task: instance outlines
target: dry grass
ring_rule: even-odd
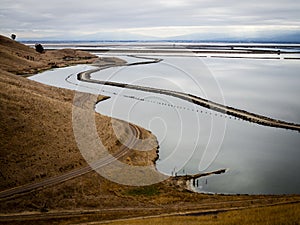
[[[1,51],[0,56],[0,141],[1,148],[0,155],[0,191],[29,183],[34,183],[46,178],[60,175],[70,171],[87,165],[79,150],[73,133],[72,112],[74,93],[73,91],[47,86],[10,73],[12,68],[16,74],[26,72],[35,62],[25,59],[15,60],[20,57],[17,53],[38,57],[36,52],[28,47],[0,36]],[[50,208],[71,208],[75,205],[66,203],[71,195],[71,202],[78,196],[75,191],[89,188],[97,195],[102,196],[103,188],[99,189],[99,184],[108,189],[117,186],[105,181],[96,173],[93,178],[96,183],[81,178],[80,184],[71,181],[56,188],[51,188],[46,191],[36,192],[33,196],[9,200],[0,204],[1,212],[8,211],[33,210],[31,202],[38,200],[32,205],[39,205],[46,201]],[[110,152],[116,152],[120,147],[112,126],[111,118],[94,113],[93,107],[90,111],[94,114],[99,137]],[[156,144],[152,151],[145,153],[128,155],[121,160],[134,162],[140,159],[149,159],[151,163],[156,158]],[[65,52],[76,58],[77,52],[68,50],[59,52],[51,51],[51,57],[59,60],[65,57]],[[125,128],[127,124],[117,120],[120,131],[127,135]],[[77,206],[88,206],[84,203],[80,204],[84,192],[79,198]],[[10,57],[4,57],[6,61],[2,61],[4,48]],[[147,131],[142,129],[143,136],[153,136]],[[111,196],[115,196],[114,191],[110,190]],[[22,63],[15,67],[15,63]],[[68,190],[69,194],[62,194]],[[102,185],[107,182],[107,186]]]
[[[242,224],[263,225],[269,224],[270,225],[296,225],[300,224],[300,204],[292,204],[286,205],[264,207],[263,210],[260,208],[232,211],[217,214],[200,216],[179,216],[159,218],[147,219],[130,220],[119,222],[114,222],[106,223],[104,224],[119,225],[159,225],[163,225],[167,224],[174,225],[229,225],[237,224],[236,225]]]
[[[76,64],[90,63],[94,62],[97,58],[96,56],[83,51],[74,50],[70,49],[57,50],[53,51],[46,51],[45,53],[41,54],[35,51],[34,49],[0,35],[0,68],[5,71],[15,74],[34,74],[47,69],[66,66]]]
[[[65,171],[85,164],[80,155],[76,154],[77,150],[76,143],[72,134],[71,101],[73,93],[71,92],[47,87],[14,75],[6,75],[1,72],[0,81],[0,100],[1,104],[0,113],[1,118],[0,135],[0,141],[2,148],[0,157],[2,178],[0,190],[31,182],[58,174],[58,171]],[[65,156],[72,154],[69,162],[65,162]]]

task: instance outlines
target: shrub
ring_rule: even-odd
[[[35,50],[40,53],[43,53],[44,51],[44,49],[42,45],[40,44],[35,44]]]

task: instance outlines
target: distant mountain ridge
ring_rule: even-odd
[[[22,41],[53,41],[57,42],[62,41],[99,41],[103,42],[108,41],[146,41],[158,42],[172,41],[203,42],[243,42],[247,43],[251,42],[270,43],[300,43],[300,31],[288,31],[286,32],[261,32],[255,35],[249,36],[243,35],[239,36],[235,36],[231,34],[215,33],[195,33],[184,35],[176,36],[172,36],[165,38],[160,38],[152,36],[148,36],[140,35],[135,34],[126,32],[106,32],[100,33],[100,32],[92,34],[70,37],[72,36],[60,36],[39,38],[29,39],[19,39]]]
[[[263,33],[259,35],[251,37],[236,37],[232,36],[229,34],[223,35],[225,34],[215,34],[213,39],[209,36],[211,35],[203,34],[197,34],[197,33],[186,35],[179,36],[168,38],[168,40],[180,41],[187,40],[193,41],[212,42],[251,42],[272,43],[300,43],[300,31],[295,31],[297,32],[277,33],[273,33],[269,34],[267,33]]]

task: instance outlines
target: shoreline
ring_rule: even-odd
[[[100,66],[97,68],[82,72],[77,75],[77,80],[89,83],[93,83],[97,84],[117,87],[121,88],[130,89],[147,92],[172,96],[192,103],[220,113],[238,118],[247,121],[261,125],[266,126],[285,129],[290,130],[294,130],[300,132],[300,124],[297,124],[280,120],[275,119],[243,110],[224,105],[193,95],[164,89],[160,89],[151,87],[147,87],[129,84],[108,81],[104,81],[91,79],[91,74],[111,67],[118,66],[132,66],[146,64],[158,63],[162,61],[162,59],[155,58],[139,57],[142,58],[147,59],[151,61],[133,63],[129,63],[118,65],[108,65],[104,67]]]

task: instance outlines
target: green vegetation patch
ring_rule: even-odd
[[[127,191],[126,193],[127,195],[138,196],[151,196],[158,195],[160,192],[158,187],[154,185],[150,185],[152,186],[145,186],[132,189]]]

